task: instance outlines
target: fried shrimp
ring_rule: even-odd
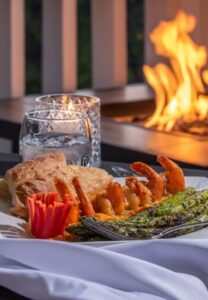
[[[135,191],[131,189],[127,186],[127,185],[123,187],[124,192],[126,201],[125,204],[125,208],[128,210],[133,210],[137,209],[140,205],[140,198],[136,195]]]
[[[146,164],[141,162],[136,162],[131,165],[131,169],[137,173],[144,176],[148,179],[148,183],[147,181],[146,186],[151,192],[153,201],[157,201],[162,199],[164,188],[163,181],[161,177],[156,171]]]
[[[95,214],[95,212],[93,208],[92,204],[90,200],[82,188],[80,184],[79,180],[77,176],[75,176],[72,181],[74,187],[76,191],[78,197],[80,210],[82,215],[87,216],[94,216]]]
[[[76,198],[69,187],[62,179],[56,177],[52,180],[54,180],[54,183],[59,195],[63,202],[66,193],[70,199],[71,203],[72,206],[69,214],[67,220],[67,224],[74,224],[79,222],[80,216],[79,207],[78,202]]]
[[[139,206],[147,206],[149,202],[150,202],[152,198],[152,194],[150,190],[141,182],[136,178],[134,177],[129,177],[127,178],[126,179],[126,184],[130,189],[130,190],[136,194],[140,201]]]
[[[124,212],[125,208],[125,196],[123,190],[121,186],[118,182],[110,182],[108,186],[106,192],[106,198],[109,199],[112,205],[113,209],[115,213],[116,214],[120,215]]]
[[[110,200],[106,198],[105,194],[103,195],[104,194],[99,195],[99,193],[96,197],[95,201],[93,202],[94,208],[96,212],[105,214],[110,216],[115,215],[115,213],[113,209],[112,204]]]
[[[169,193],[173,194],[183,190],[185,187],[185,181],[183,172],[181,168],[174,162],[165,156],[159,155],[157,157],[157,162],[159,162],[166,171],[162,173],[162,176],[166,178],[165,188],[166,188]]]

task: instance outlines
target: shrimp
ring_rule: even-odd
[[[141,162],[136,162],[131,165],[131,169],[136,172],[143,176],[147,177],[148,181],[145,185],[151,192],[153,201],[156,201],[161,200],[164,190],[164,186],[163,181],[161,177],[156,171],[146,164]]]
[[[140,206],[140,202],[141,202],[139,197],[136,195],[135,191],[131,189],[127,186],[127,185],[123,187],[124,192],[125,196],[126,203],[125,204],[125,209],[130,210],[134,210]]]
[[[112,205],[113,209],[115,213],[116,214],[120,215],[124,212],[125,208],[125,198],[123,190],[121,186],[118,182],[110,182],[108,186],[106,192],[106,198],[109,199]]]
[[[92,204],[90,200],[82,188],[78,178],[76,175],[72,180],[73,185],[75,189],[79,200],[79,204],[81,212],[82,215],[87,216],[94,216],[95,214],[95,212],[93,208]]]
[[[95,211],[101,213],[105,214],[110,216],[115,215],[112,205],[109,199],[106,198],[105,194],[98,194],[96,197],[96,198],[93,203]]]
[[[168,192],[172,194],[176,193],[184,189],[185,187],[185,181],[183,172],[181,168],[174,162],[165,156],[159,155],[157,157],[157,162],[159,162],[166,171],[162,173],[162,176],[166,178],[166,181],[165,186]]]
[[[126,178],[126,185],[129,187],[131,191],[135,193],[138,198],[140,199],[140,203],[139,204],[141,207],[146,206],[147,206],[150,201],[152,197],[152,194],[150,190],[141,182],[136,178],[134,177],[130,177]]]
[[[72,204],[72,206],[67,219],[66,223],[67,225],[72,224],[78,223],[80,218],[79,206],[76,198],[73,194],[71,190],[63,180],[59,178],[55,177],[54,179],[54,183],[59,195],[63,202],[66,194],[67,194]]]

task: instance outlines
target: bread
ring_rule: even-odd
[[[58,177],[67,182],[67,166],[65,157],[63,153],[59,152],[52,152],[33,158],[32,160],[26,161],[17,165],[11,169],[7,171],[4,178],[7,182],[9,190],[12,196],[12,203],[14,207],[13,213],[23,217],[27,216],[26,200],[28,196],[34,193],[56,191],[56,189],[53,180],[54,177]]]
[[[85,167],[72,165],[68,165],[68,181],[69,185],[73,190],[72,180],[74,176],[78,176],[80,182],[82,187],[88,196],[91,200],[92,201],[97,193],[101,191],[106,189],[107,185],[112,181],[113,177],[106,172],[105,170],[97,168],[91,167]]]
[[[64,154],[60,152],[52,152],[36,157],[31,160],[21,163],[6,172],[4,178],[8,185],[9,190],[12,196],[12,205],[13,203],[12,213],[23,218],[28,218],[28,212],[26,200],[28,196],[34,193],[57,191],[53,181],[53,177],[57,177],[65,181],[74,192],[75,193],[72,183],[72,178],[77,175],[84,190],[92,201],[97,193],[105,189],[113,177],[104,170],[91,167],[83,167],[71,165],[67,166]]]

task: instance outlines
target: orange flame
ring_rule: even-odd
[[[61,101],[62,109],[64,109],[73,110],[74,108],[74,106],[71,100],[69,102],[69,97],[66,95],[62,95]]]
[[[169,59],[170,66],[160,63],[153,67],[144,64],[143,70],[146,78],[155,93],[156,109],[152,116],[148,119],[145,125],[147,127],[155,126],[160,130],[169,131],[173,129],[178,120],[182,120],[186,122],[191,122],[197,120],[203,120],[207,118],[208,114],[208,96],[205,95],[205,84],[208,84],[208,70],[201,70],[207,62],[207,49],[203,46],[199,46],[193,42],[189,34],[194,30],[196,23],[194,16],[185,14],[184,12],[180,11],[173,20],[165,22],[161,22],[153,31],[150,35],[150,39],[155,46],[156,53]]]
[[[74,106],[71,100],[68,105],[68,110],[73,110],[74,108]]]

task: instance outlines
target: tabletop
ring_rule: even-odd
[[[0,176],[2,176],[5,174],[6,170],[14,166],[22,160],[18,154],[12,154],[0,153]],[[101,168],[105,169],[107,171],[112,175],[117,178],[119,176],[113,171],[113,167],[122,167],[122,168],[130,171],[130,164],[126,163],[116,162],[104,162],[106,161],[102,162]],[[200,169],[193,169],[183,168],[185,176],[201,176],[208,177],[208,170]],[[152,166],[155,170],[160,171],[162,170],[162,168],[158,166]]]
[[[20,162],[20,156],[17,154],[4,154],[0,153],[0,176],[3,176],[6,170],[12,167],[18,163]],[[119,167],[130,171],[130,165],[125,163],[104,162],[103,161],[101,167],[107,171],[111,174],[116,177],[118,177],[117,173],[115,171],[115,167]],[[13,299],[14,300],[20,300],[29,299],[22,296],[16,294],[7,289],[0,287],[0,299],[9,300]],[[208,171],[204,170],[192,169],[183,169],[186,176],[202,176],[207,177],[208,175]],[[152,167],[158,171],[162,170],[161,169],[161,168],[157,166]]]

